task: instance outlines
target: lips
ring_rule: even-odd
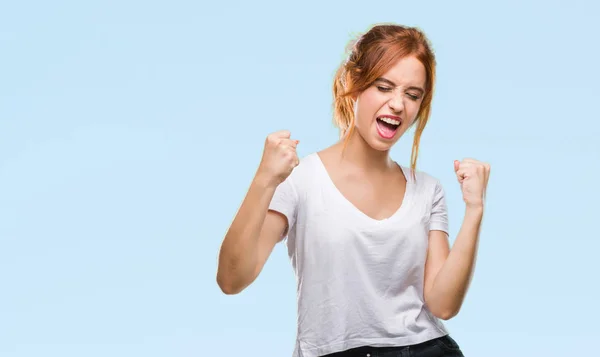
[[[390,139],[394,137],[396,133],[402,122],[400,117],[391,115],[382,115],[377,117],[376,122],[378,132],[381,137],[385,139]]]

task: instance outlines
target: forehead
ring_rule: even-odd
[[[414,56],[410,56],[399,59],[383,76],[383,77],[392,81],[398,85],[409,86],[415,86],[424,87],[425,85],[426,73],[425,68],[421,62]]]

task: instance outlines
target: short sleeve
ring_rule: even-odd
[[[294,186],[292,176],[288,176],[288,178],[278,185],[269,206],[269,210],[278,212],[284,215],[287,219],[287,228],[282,238],[282,239],[286,237],[288,233],[294,226],[296,218],[297,204],[298,200],[297,192]]]
[[[435,187],[433,195],[432,207],[430,221],[430,230],[438,230],[443,231],[449,234],[449,230],[448,213],[444,189],[440,182],[436,179]]]

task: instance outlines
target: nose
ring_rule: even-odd
[[[404,108],[404,104],[403,100],[402,95],[397,95],[395,92],[394,94],[390,99],[388,103],[390,110],[391,110],[396,114],[398,114],[402,112]]]

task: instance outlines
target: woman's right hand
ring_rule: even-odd
[[[299,141],[290,138],[291,134],[288,130],[282,130],[268,135],[265,141],[263,155],[257,173],[257,177],[261,178],[269,185],[277,186],[285,180],[290,175],[292,171],[299,163],[299,159],[297,155],[296,148]]]

